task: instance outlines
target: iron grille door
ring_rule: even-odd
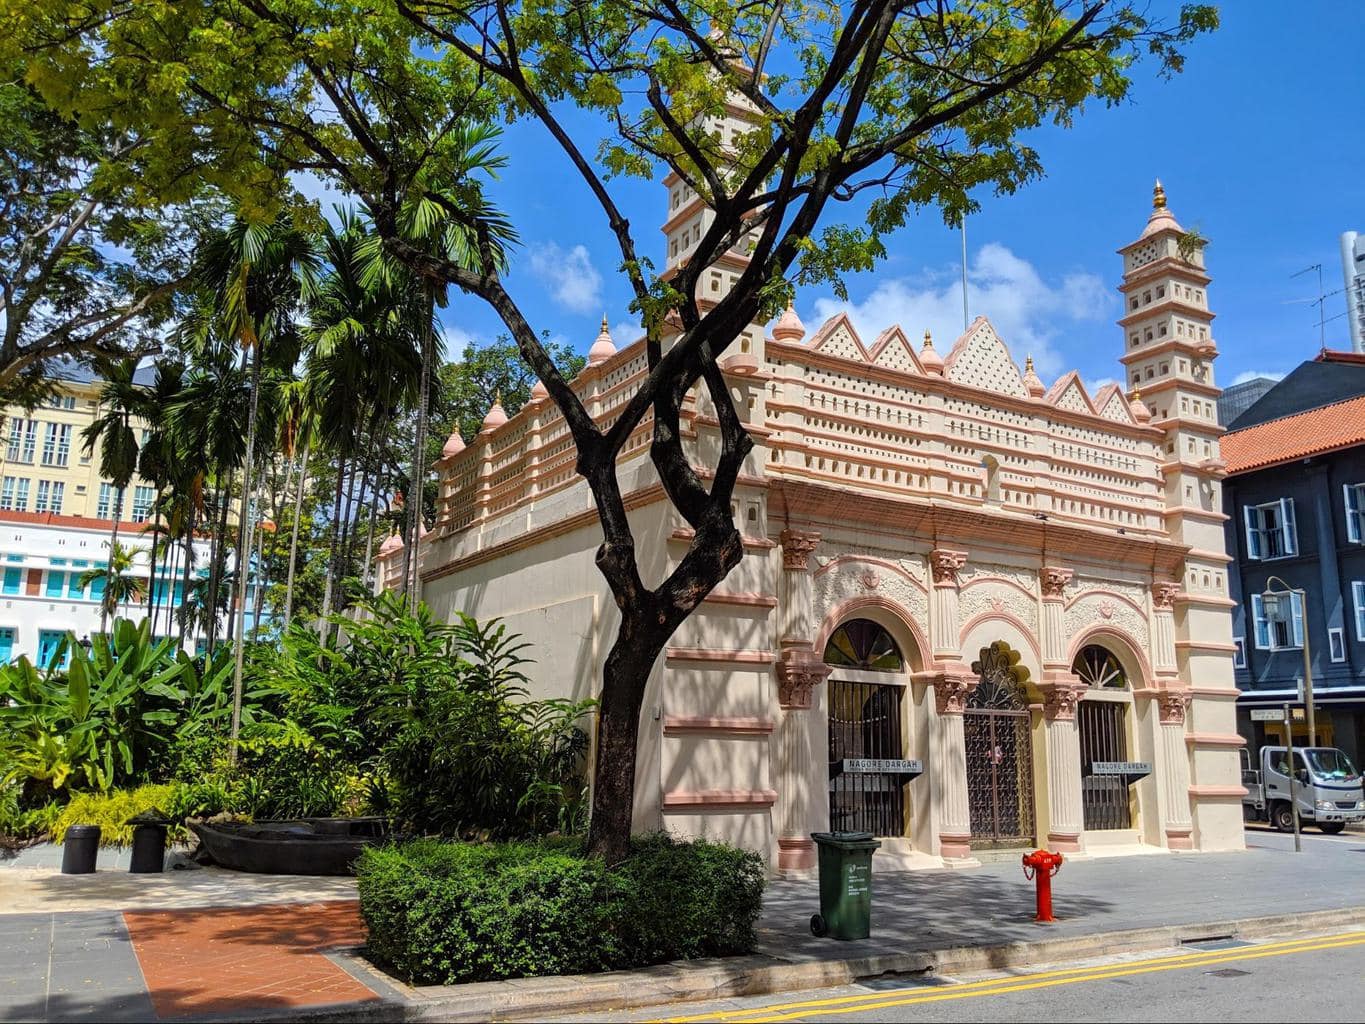
[[[1125,777],[1092,774],[1091,766],[1094,762],[1120,762],[1129,760],[1126,733],[1126,703],[1097,700],[1081,700],[1078,710],[1078,723],[1080,738],[1084,827],[1088,830],[1128,829],[1132,827],[1129,788]]]
[[[963,715],[970,819],[973,845],[1030,845],[1035,836],[1030,725],[1029,712],[968,711]]]
[[[844,759],[899,759],[904,757],[901,726],[902,686],[830,680],[829,686],[830,823],[833,831],[866,831],[878,836],[903,836],[906,831],[904,807],[905,778],[899,775],[866,773],[835,773]]]

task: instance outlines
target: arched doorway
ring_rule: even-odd
[[[1088,831],[1129,829],[1133,827],[1132,801],[1129,777],[1098,766],[1122,764],[1131,760],[1128,733],[1129,716],[1132,699],[1127,673],[1118,657],[1108,648],[1099,644],[1088,644],[1078,651],[1073,661],[1072,672],[1087,688],[1077,710],[1082,778],[1082,803],[1084,827]]]
[[[972,847],[1003,847],[1032,845],[1036,838],[1030,705],[1024,683],[1028,671],[1018,664],[1019,656],[1007,644],[998,641],[980,650],[979,660],[971,665],[980,680],[968,699],[963,719]]]
[[[898,643],[882,625],[869,619],[858,618],[843,623],[830,636],[824,652],[824,662],[832,668],[828,683],[829,741],[829,801],[831,830],[866,831],[878,836],[902,836],[906,834],[905,789],[908,780],[903,774],[877,771],[876,762],[903,759],[905,748],[902,725],[902,705],[905,689],[905,662]]]

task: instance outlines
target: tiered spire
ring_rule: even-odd
[[[496,392],[494,401],[482,423],[480,433],[488,433],[504,424],[508,421],[508,416],[501,404],[501,395],[500,389]]]
[[[606,361],[616,354],[616,348],[609,329],[607,316],[604,312],[602,319],[600,332],[589,351],[587,365],[594,366]]]
[[[922,367],[929,373],[942,376],[944,372],[944,359],[934,349],[930,330],[926,328],[923,337],[923,346],[919,357]]]

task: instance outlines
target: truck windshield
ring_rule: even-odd
[[[1351,781],[1356,779],[1358,775],[1352,763],[1345,753],[1339,750],[1330,748],[1311,749],[1306,752],[1312,772],[1315,776],[1337,781]]]

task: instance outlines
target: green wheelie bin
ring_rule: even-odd
[[[820,912],[812,916],[810,923],[812,934],[846,940],[869,938],[870,932],[872,854],[881,844],[868,832],[831,832],[811,834],[818,850],[820,901]]]

